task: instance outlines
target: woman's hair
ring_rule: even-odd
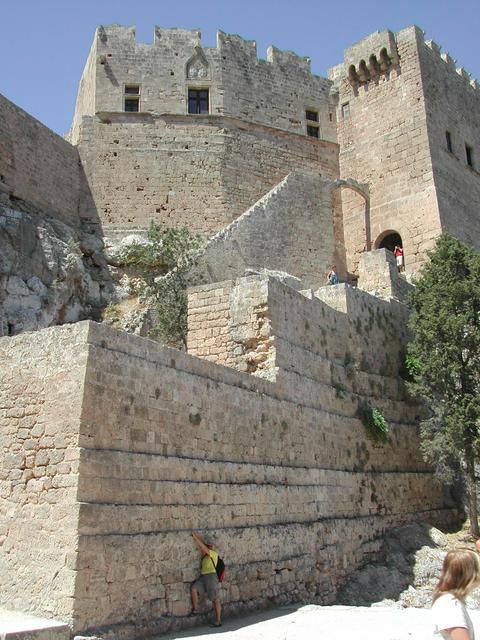
[[[441,575],[433,596],[433,601],[445,593],[450,593],[462,600],[480,581],[480,557],[475,551],[468,549],[463,548],[448,552],[444,560]]]

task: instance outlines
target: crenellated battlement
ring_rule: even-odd
[[[299,56],[294,52],[281,50],[272,45],[267,48],[266,59],[258,58],[256,41],[248,40],[236,34],[228,34],[219,30],[216,35],[216,47],[203,47],[201,31],[197,29],[167,28],[155,26],[153,42],[149,44],[136,42],[136,30],[134,26],[123,26],[116,24],[98,26],[96,33],[96,39],[102,48],[112,48],[129,46],[133,48],[141,47],[143,54],[148,46],[153,50],[158,46],[175,47],[184,47],[188,49],[199,47],[206,52],[235,59],[239,57],[248,58],[253,63],[265,62],[305,73],[311,73],[309,56]]]
[[[476,91],[480,88],[476,79],[472,78],[470,73],[463,67],[457,67],[457,61],[451,57],[449,53],[442,53],[441,51],[442,47],[432,39],[424,40],[425,46],[433,52],[438,55],[439,59],[441,59],[445,65],[445,68],[455,73],[463,79],[467,85]]]
[[[242,55],[250,58],[254,61],[258,60],[256,41],[243,39],[242,37],[237,34],[228,34],[219,30],[216,35],[217,51],[222,54]]]
[[[394,33],[388,30],[381,32],[376,32],[349,48],[345,50],[344,59],[344,63],[345,67],[348,71],[348,78],[350,83],[354,88],[372,81],[377,81],[383,75],[388,73],[399,64],[399,57]]]

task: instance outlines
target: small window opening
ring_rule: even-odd
[[[465,146],[467,165],[473,168],[474,164],[473,163],[473,147],[467,144]]]
[[[315,110],[311,109],[305,109],[306,128],[307,136],[317,138],[317,140],[320,136],[319,123],[319,112]]]
[[[140,108],[140,85],[135,85],[125,85],[124,90],[124,112],[139,112]]]
[[[346,118],[349,117],[350,113],[350,107],[349,102],[347,102],[343,104],[342,103],[341,108],[342,118]]]
[[[188,114],[209,114],[209,89],[188,89]]]
[[[452,139],[450,131],[446,131],[445,133],[447,149],[450,153],[453,153]]]

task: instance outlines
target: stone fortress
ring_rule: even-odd
[[[197,557],[189,534],[193,528],[213,534],[228,566],[222,597],[227,614],[291,601],[330,603],[350,573],[377,551],[384,531],[415,519],[446,526],[459,517],[453,501],[420,457],[417,425],[423,410],[407,393],[401,376],[406,338],[408,280],[398,274],[390,250],[398,242],[405,248],[407,278],[417,272],[442,229],[479,249],[480,242],[478,150],[480,146],[480,94],[476,83],[416,27],[375,33],[345,51],[344,61],[322,78],[311,74],[308,59],[270,47],[265,61],[258,58],[255,43],[219,32],[216,48],[202,47],[199,31],[155,28],[154,44],[137,44],[134,29],[117,26],[98,27],[82,78],[68,141],[61,139],[6,99],[0,96],[0,426],[0,547],[1,605],[66,621],[72,632],[128,639],[196,623],[189,615],[189,585],[196,575]],[[119,295],[104,246],[145,231],[151,219],[167,226],[186,226],[210,238],[197,261],[204,284],[189,291],[188,353],[93,322]],[[390,442],[379,446],[368,439],[361,417],[364,407],[378,407],[390,425]],[[335,261],[344,283],[324,288],[325,270]]]

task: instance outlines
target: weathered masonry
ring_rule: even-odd
[[[279,601],[333,602],[339,584],[361,563],[365,552],[374,550],[383,530],[418,518],[442,525],[456,517],[451,502],[420,457],[416,424],[420,408],[409,401],[398,375],[406,309],[400,302],[381,300],[348,285],[300,292],[267,276],[253,276],[192,289],[190,297],[190,350],[202,359],[90,322],[0,339],[1,372],[0,402],[3,433],[1,603],[67,620],[75,631],[95,631],[118,639],[190,624],[189,586],[196,573],[197,559],[189,531],[209,527],[229,566],[222,597],[227,613]],[[379,407],[391,426],[391,443],[373,447],[358,416],[365,401]],[[384,340],[397,340],[400,350],[383,350]]]
[[[279,602],[332,602],[347,576],[378,548],[380,536],[390,527],[420,519],[442,526],[458,517],[451,498],[421,459],[417,429],[422,410],[407,394],[401,377],[408,310],[403,302],[410,286],[387,249],[404,245],[407,277],[419,270],[437,236],[445,229],[475,247],[480,248],[479,95],[477,84],[416,27],[373,34],[345,51],[344,61],[323,78],[310,74],[309,60],[271,47],[265,60],[258,59],[255,44],[220,32],[216,47],[203,47],[199,31],[156,28],[153,44],[136,43],[134,29],[116,25],[98,27],[80,84],[69,142],[59,137],[4,98],[0,97],[0,492],[0,605],[66,620],[73,630],[124,640],[192,624],[188,590],[199,560],[189,536],[191,529],[210,530],[229,566],[223,596],[226,614]],[[117,268],[105,251],[104,235],[114,242],[133,232],[143,234],[151,221],[201,232],[207,241],[194,267],[203,284],[189,291],[187,354],[97,323],[106,305],[126,299]],[[362,419],[366,408],[378,407],[390,425],[390,441],[380,446],[368,439]],[[359,284],[323,287],[326,269],[335,262],[342,279]]]
[[[99,214],[109,235],[146,227],[150,219],[169,225],[181,224],[211,235],[243,213],[293,170],[307,170],[329,180],[339,180],[335,202],[327,207],[332,229],[335,225],[338,244],[336,259],[341,272],[356,273],[359,255],[366,250],[404,244],[407,272],[416,271],[443,228],[478,248],[480,187],[478,159],[480,152],[480,94],[476,83],[430,40],[416,27],[375,33],[345,50],[344,62],[330,70],[328,80],[311,74],[308,59],[270,47],[265,60],[258,59],[255,43],[219,32],[215,49],[202,46],[199,31],[156,28],[153,44],[136,44],[134,28],[115,26],[98,27],[81,82],[70,137],[80,152]],[[362,187],[353,190],[340,181],[353,179]]]

